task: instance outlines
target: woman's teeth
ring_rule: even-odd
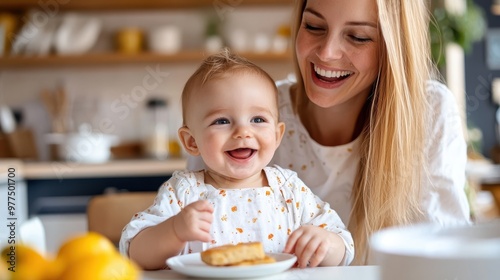
[[[353,72],[347,71],[335,71],[320,69],[318,66],[314,65],[314,71],[319,75],[326,78],[338,78],[348,76]]]

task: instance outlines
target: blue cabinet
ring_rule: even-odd
[[[27,180],[28,217],[36,215],[49,214],[85,213],[88,200],[93,196],[108,192],[141,191],[157,191],[161,184],[170,178],[170,174],[166,176],[121,177],[87,178],[51,179],[37,179]]]

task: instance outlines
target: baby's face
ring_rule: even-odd
[[[221,176],[240,180],[249,178],[258,174],[270,161],[281,140],[284,130],[284,123],[278,123],[278,111],[276,101],[276,93],[271,83],[259,75],[251,73],[231,73],[223,77],[209,82],[196,90],[188,104],[186,124],[197,145],[198,150],[209,170]]]

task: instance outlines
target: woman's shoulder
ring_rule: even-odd
[[[429,111],[426,128],[429,134],[433,136],[429,138],[430,143],[429,148],[431,149],[445,145],[450,145],[449,143],[458,139],[463,143],[463,124],[462,115],[459,109],[461,106],[456,97],[446,85],[438,81],[429,81],[427,84],[427,91]],[[461,143],[457,149],[461,149],[464,144]]]
[[[433,109],[437,109],[437,107],[444,107],[452,109],[457,107],[457,101],[455,96],[447,86],[443,83],[439,81],[435,80],[429,80],[426,85],[427,93],[429,104]]]
[[[446,85],[439,81],[433,80],[427,81],[427,98],[431,120],[432,126],[439,126],[443,123],[448,123],[452,120],[453,123],[460,122],[461,115],[459,111],[459,107],[460,105],[455,95]]]
[[[433,116],[432,120],[437,126],[436,121],[443,119],[460,118],[459,108],[460,104],[457,99],[454,93],[443,83],[439,81],[435,80],[431,80],[427,82],[427,99],[430,113],[429,116]]]
[[[291,99],[290,98],[290,89],[291,87],[295,82],[289,79],[282,79],[284,80],[280,80],[276,81],[276,86],[278,89],[279,100],[280,104],[289,103],[290,103]]]
[[[292,101],[291,99],[290,92],[291,88],[296,82],[291,79],[283,79],[285,80],[280,80],[275,83],[278,89],[278,106],[281,120],[286,122],[287,126],[292,125],[295,121],[295,115],[293,111]]]

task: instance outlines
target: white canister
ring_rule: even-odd
[[[230,46],[234,51],[239,52],[243,52],[248,51],[248,41],[247,36],[248,38],[246,31],[241,29],[238,29],[234,30],[230,33],[228,38]]]
[[[216,35],[212,36],[210,36],[205,39],[205,50],[209,53],[214,53],[219,51],[223,48],[224,44],[221,37]]]
[[[171,54],[176,53],[181,49],[182,43],[182,36],[179,27],[172,25],[168,25],[159,27],[150,32],[149,37],[149,49],[154,52],[167,54]]]
[[[255,35],[254,42],[254,52],[259,53],[264,53],[269,51],[271,47],[271,42],[270,38],[267,34],[263,33],[258,33]]]

